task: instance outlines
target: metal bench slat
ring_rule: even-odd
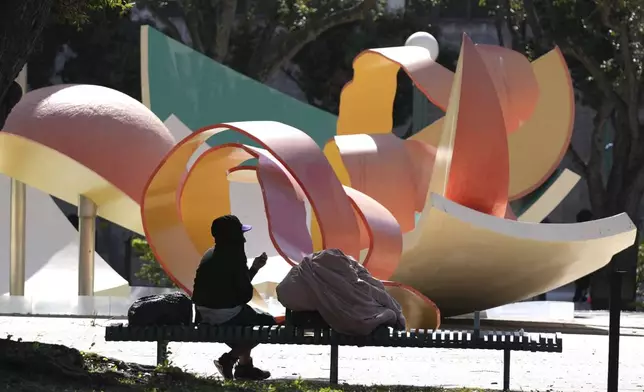
[[[480,336],[477,340],[473,331],[425,330],[395,331],[389,328],[379,328],[368,336],[351,336],[337,333],[329,328],[315,328],[307,330],[290,326],[260,326],[250,327],[197,325],[144,327],[116,324],[106,328],[105,335],[106,341],[144,341],[151,342],[164,341],[187,342],[248,342],[278,344],[326,345],[332,344],[360,346],[399,347],[422,347],[507,350],[518,351],[562,352],[562,334],[489,331],[480,331]]]

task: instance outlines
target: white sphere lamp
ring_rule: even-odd
[[[436,38],[432,35],[426,32],[420,32],[413,33],[406,41],[404,46],[416,46],[421,47],[426,49],[430,54],[431,59],[435,61],[439,54],[439,46]]]

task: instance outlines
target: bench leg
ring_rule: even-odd
[[[339,384],[338,383],[338,344],[331,344],[330,361],[330,384],[335,385]]]
[[[157,341],[156,345],[158,346],[156,348],[157,366],[165,365],[167,358],[167,350],[168,342],[166,341]]]
[[[503,375],[503,391],[509,391],[510,389],[510,369],[511,351],[507,349],[504,351],[503,368],[504,366]]]

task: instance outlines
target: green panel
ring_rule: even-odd
[[[160,119],[165,120],[173,113],[193,131],[205,126],[225,122],[248,121],[278,121],[295,127],[305,132],[315,140],[318,145],[322,146],[335,135],[337,117],[329,113],[297,100],[238,73],[233,70],[214,61],[148,26],[148,67],[150,98],[150,108]],[[224,132],[209,140],[209,144],[214,145],[229,142],[242,142],[248,144],[257,145],[248,139],[233,132]]]
[[[557,179],[564,171],[560,169],[556,169],[550,177],[540,186],[532,192],[520,199],[512,203],[513,211],[517,217],[525,212],[529,208],[555,183]]]

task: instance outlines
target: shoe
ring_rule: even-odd
[[[237,359],[227,353],[223,355],[218,359],[213,361],[217,369],[221,375],[225,380],[233,380],[233,368],[237,361]]]
[[[268,379],[270,377],[270,373],[266,371],[260,369],[253,366],[252,362],[249,364],[238,364],[235,369],[234,376],[236,380],[257,381]]]

